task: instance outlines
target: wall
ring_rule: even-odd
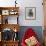
[[[25,26],[43,26],[43,11],[42,0],[32,0],[30,1],[31,0],[26,0],[22,2],[21,5],[20,11],[21,9],[20,13],[19,23],[20,22],[20,25]],[[25,20],[25,7],[36,7],[36,20]],[[20,21],[20,19],[20,18],[22,18],[21,19]]]
[[[22,1],[18,0],[17,0],[18,4],[19,8],[20,6],[19,13],[20,16],[19,17],[19,22],[20,26],[43,26],[44,22],[43,24],[43,11],[42,0],[20,0]],[[25,7],[36,7],[36,20],[25,20]],[[11,6],[15,6],[15,5],[14,1],[16,0],[8,0],[10,1],[6,0],[0,0],[0,6],[4,7],[5,5],[5,7],[9,6],[7,7]],[[11,16],[11,18],[12,18],[12,17]],[[10,19],[9,18],[9,20],[10,20]]]

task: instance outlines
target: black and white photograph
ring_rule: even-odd
[[[25,19],[29,20],[33,20],[36,19],[36,8],[34,7],[26,7],[25,10]]]

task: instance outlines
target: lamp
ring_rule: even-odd
[[[16,1],[18,0],[15,0],[15,8],[17,3]]]

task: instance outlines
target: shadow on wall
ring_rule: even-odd
[[[43,31],[41,26],[31,26],[33,27],[29,26],[21,26],[20,29],[19,35],[20,43],[22,39],[26,30],[29,28],[32,28],[37,34],[38,38],[41,43],[43,43]]]

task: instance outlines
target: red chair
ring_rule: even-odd
[[[26,45],[25,40],[33,36],[37,39],[37,35],[36,34],[32,28],[31,28],[27,29],[27,31],[25,33],[24,37],[22,39],[21,46],[27,46],[27,43]],[[41,46],[41,45],[38,40],[36,41],[38,41],[36,45],[34,46]]]

